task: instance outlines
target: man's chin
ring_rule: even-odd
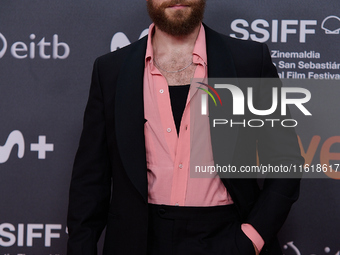
[[[179,10],[175,10],[175,11],[169,14],[169,15],[166,13],[165,12],[166,16],[167,23],[172,24],[174,25],[172,26],[183,26],[191,22],[190,17],[191,14],[190,11]]]
[[[174,20],[179,19],[183,20],[183,22],[188,19],[188,18],[191,14],[192,10],[190,7],[186,7],[182,9],[175,9],[170,7],[165,9],[165,14],[168,20]]]
[[[197,5],[196,9],[194,5],[190,5],[184,6],[186,5],[176,7],[174,6],[155,8],[152,4],[152,0],[151,2],[148,2],[148,10],[151,18],[157,27],[162,31],[173,36],[183,36],[188,35],[194,31],[199,24],[203,18],[203,14],[199,10],[204,11],[204,6],[200,9]]]

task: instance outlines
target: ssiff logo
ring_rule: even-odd
[[[287,244],[283,245],[283,249],[286,250],[293,250],[295,254],[296,255],[302,255],[300,251],[297,246],[294,245],[293,241],[289,241],[291,242],[287,242]],[[333,254],[335,253],[331,253],[331,249],[329,247],[325,247],[324,250],[325,253],[328,254]],[[340,251],[338,251],[334,254],[336,255],[340,255]],[[314,255],[316,254],[311,254]]]
[[[340,34],[340,18],[336,16],[332,15],[327,17],[322,21],[321,28],[326,31],[324,32],[327,34]]]

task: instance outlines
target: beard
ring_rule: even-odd
[[[148,12],[151,19],[158,28],[164,32],[173,36],[182,36],[187,35],[194,31],[197,26],[202,22],[204,13],[205,5],[206,0],[200,0],[196,1],[188,0],[171,0],[164,2],[158,6],[155,6],[154,0],[147,0],[147,6]],[[184,9],[170,10],[174,13],[170,15],[166,13],[168,7],[176,5],[176,4],[187,5]]]

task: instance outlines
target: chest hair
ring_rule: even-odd
[[[163,59],[160,63],[156,63],[163,69],[162,71],[159,67],[159,70],[166,79],[168,83],[168,85],[185,85],[190,84],[191,80],[191,78],[193,78],[195,70],[197,65],[193,63],[187,68],[184,67],[188,66],[192,60],[192,55],[188,57],[176,57],[178,58],[172,57],[173,58],[167,60]],[[178,72],[167,72],[163,70],[172,71],[177,71],[181,69],[184,68],[186,69]]]

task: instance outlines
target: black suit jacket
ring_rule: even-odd
[[[147,204],[147,174],[144,134],[143,84],[144,62],[147,41],[146,37],[128,46],[103,56],[95,60],[89,97],[84,117],[83,129],[73,169],[69,199],[68,222],[69,237],[68,246],[68,255],[92,255],[97,253],[97,241],[106,226],[106,235],[103,254],[127,254],[131,255],[146,254],[148,217]],[[299,179],[266,179],[262,190],[255,179],[222,179],[224,184],[234,200],[242,221],[252,224],[263,238],[266,244],[261,254],[280,254],[276,235],[284,222],[291,207],[298,197],[299,189]],[[277,72],[271,61],[267,45],[230,38],[205,27],[206,36],[209,77],[277,77]],[[258,147],[261,162],[276,164],[303,164],[295,132],[282,129],[269,129],[251,136],[246,130],[235,128],[224,137],[228,140],[229,160],[233,165],[247,164],[256,165],[256,148]],[[254,85],[260,104],[271,100],[271,95],[261,89],[261,84]]]

